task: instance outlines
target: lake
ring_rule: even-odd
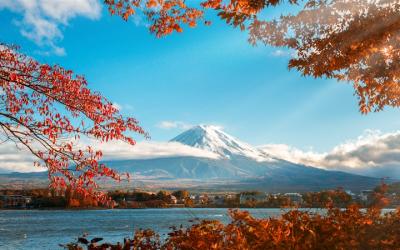
[[[156,231],[162,236],[169,232],[171,226],[188,225],[191,223],[188,221],[196,218],[203,219],[217,219],[228,223],[227,209],[223,208],[173,208],[171,209],[131,209],[121,210],[117,209],[111,210],[0,210],[0,249],[4,250],[27,249],[62,249],[57,244],[71,242],[84,233],[89,233],[89,238],[96,237],[103,237],[105,241],[112,242],[122,241],[124,237],[131,237],[135,229],[144,228],[150,228]],[[272,217],[281,214],[283,210],[279,209],[244,209],[249,211],[256,217]]]

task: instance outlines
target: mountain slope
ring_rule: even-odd
[[[107,162],[107,165],[122,172],[130,172],[138,176],[145,176],[154,179],[160,178],[177,179],[181,178],[188,179],[236,179],[249,178],[253,177],[251,174],[246,172],[234,165],[229,160],[218,160],[205,158],[191,157],[169,157],[167,158],[148,159],[140,160],[128,160]]]
[[[202,149],[213,152],[219,155],[223,158],[229,159],[233,156],[240,156],[252,159],[259,161],[271,161],[272,159],[268,157],[268,155],[246,143],[242,142],[234,137],[229,135],[222,131],[219,127],[215,126],[205,125],[198,125],[186,131],[172,139],[171,141],[178,142],[190,146]]]

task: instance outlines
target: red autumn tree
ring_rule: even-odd
[[[295,68],[305,75],[331,78],[352,83],[359,101],[360,111],[365,114],[371,111],[381,111],[385,106],[400,107],[400,72],[398,67],[400,59],[400,3],[396,0],[377,0],[373,1],[359,0],[230,0],[203,0],[189,8],[183,0],[105,0],[111,13],[120,15],[126,20],[141,9],[150,22],[150,31],[158,37],[169,34],[174,31],[181,32],[184,25],[194,27],[199,20],[207,22],[204,18],[206,9],[216,10],[220,18],[228,24],[249,31],[249,42],[253,44],[261,43],[278,47],[282,47],[292,50],[293,57],[289,62],[289,68]],[[290,5],[295,4],[301,6],[301,10],[297,12],[270,19],[261,16],[267,8],[283,4]]]
[[[90,146],[83,146],[79,139],[94,138],[101,141],[121,140],[134,146],[135,142],[131,137],[130,132],[145,134],[144,130],[138,125],[138,121],[133,118],[124,118],[108,99],[97,93],[90,90],[84,77],[75,75],[72,71],[63,68],[57,65],[52,66],[40,63],[20,53],[16,47],[1,44],[0,51],[0,128],[5,140],[13,142],[18,146],[26,147],[38,160],[35,165],[47,167],[51,187],[64,189],[68,186],[82,195],[92,195],[101,200],[106,197],[96,190],[98,179],[107,177],[118,181],[122,177],[116,172],[98,161],[102,156],[101,151],[97,151]]]

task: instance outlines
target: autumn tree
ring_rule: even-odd
[[[159,200],[167,202],[170,202],[171,200],[171,196],[170,192],[164,190],[160,190],[156,195],[156,199]]]
[[[93,139],[104,142],[119,140],[134,145],[135,141],[132,137],[132,133],[146,134],[136,119],[123,117],[110,101],[99,93],[91,91],[87,86],[86,79],[60,66],[43,64],[21,53],[17,47],[2,44],[0,48],[0,125],[2,140],[12,142],[17,146],[29,150],[37,159],[35,165],[47,168],[51,187],[55,189],[64,189],[68,186],[81,195],[90,195],[102,200],[105,196],[96,190],[98,178],[109,178],[120,181],[121,175],[101,163],[102,152],[95,150],[92,146],[84,144],[84,140]]]
[[[194,27],[200,22],[211,23],[205,19],[205,11],[210,10],[216,11],[219,17],[231,25],[249,33],[249,42],[254,45],[258,43],[286,48],[291,52],[292,56],[289,62],[289,68],[297,69],[306,76],[333,78],[352,83],[359,101],[360,111],[365,114],[371,111],[381,111],[385,106],[400,107],[399,69],[400,51],[400,3],[396,0],[286,0],[205,0],[193,3],[193,6],[188,6],[184,0],[104,0],[111,14],[121,15],[126,21],[132,14],[141,14],[146,16],[150,25],[150,31],[158,37],[170,34],[175,31],[182,32],[184,26]],[[293,5],[298,5],[300,10],[274,18],[268,18],[267,9],[279,5],[286,7]]]
[[[176,191],[175,191],[171,194],[174,196],[178,199],[180,200],[182,199],[186,199],[190,195],[188,191],[186,190],[178,190]]]
[[[347,194],[344,190],[340,189],[336,189],[338,190],[329,190],[317,192],[313,192],[305,193],[302,197],[304,202],[303,204],[307,207],[313,208],[330,206],[343,208],[348,206],[353,202],[352,199],[351,195]]]

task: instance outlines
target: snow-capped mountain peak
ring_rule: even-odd
[[[171,141],[179,142],[186,145],[202,149],[213,152],[219,155],[224,158],[230,158],[233,156],[241,156],[257,160],[258,161],[271,161],[272,159],[266,154],[246,143],[242,142],[236,138],[224,132],[220,127],[211,125],[198,125],[186,131],[172,139]]]

